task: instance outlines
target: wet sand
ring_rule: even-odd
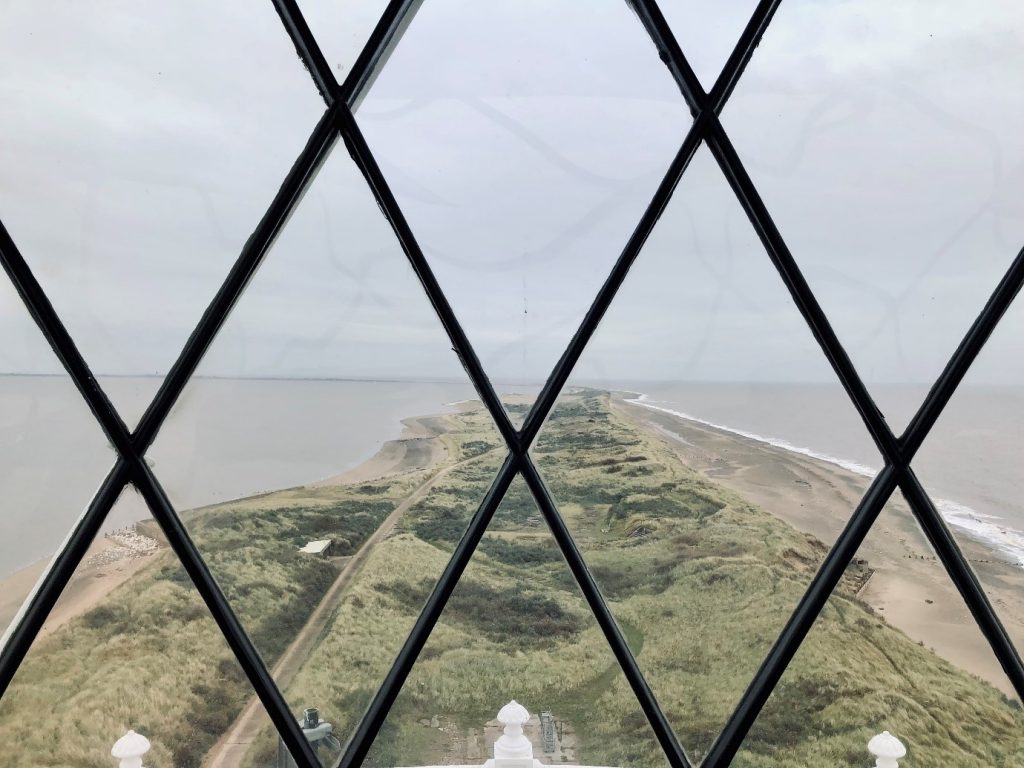
[[[739,494],[803,532],[831,546],[860,499],[870,480],[840,467],[614,398],[613,407],[671,447],[684,464]],[[957,666],[979,676],[1010,696],[1015,693],[951,580],[934,555],[901,496],[893,496],[856,556],[866,558],[873,573],[859,595],[892,624]],[[1024,646],[1024,571],[956,530],[959,542],[1018,649]]]

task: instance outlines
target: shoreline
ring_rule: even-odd
[[[159,529],[149,518],[136,522],[137,527],[155,539],[157,547],[145,555],[109,560],[109,553],[119,545],[102,533],[94,540],[55,605],[38,635],[39,639],[47,636],[71,620],[87,612],[104,597],[154,560],[153,556],[168,548]],[[444,432],[446,415],[442,413],[401,419],[403,428],[399,437],[384,442],[375,454],[360,464],[342,472],[298,487],[319,487],[362,483],[433,468],[443,463],[448,458],[448,451],[440,437]],[[51,554],[0,579],[0,638],[5,635],[53,559]],[[233,503],[265,496],[288,489],[282,488],[251,494],[229,502]],[[181,510],[181,515],[201,513],[204,507],[193,510]]]
[[[797,452],[709,424],[635,402],[616,393],[611,405],[650,435],[670,446],[682,463],[716,483],[725,486],[796,529],[831,546],[866,489],[870,479],[851,470],[803,452]],[[950,578],[936,558],[903,499],[894,494],[855,556],[866,559],[873,573],[857,595],[894,626],[956,666],[984,679],[1008,696],[1016,694]],[[964,537],[959,542],[1016,645],[1024,644],[1024,570],[994,554],[991,549],[971,538]]]
[[[1024,532],[1007,525],[1000,524],[1002,519],[981,512],[964,504],[947,499],[933,498],[933,502],[945,522],[1012,565],[1024,570]],[[857,462],[844,459],[791,443],[784,439],[761,435],[737,428],[712,422],[690,414],[657,405],[646,394],[635,392],[626,392],[638,396],[622,398],[624,402],[741,437],[767,446],[803,456],[836,466],[872,480],[879,470]]]

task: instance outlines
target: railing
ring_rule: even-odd
[[[497,718],[503,727],[503,733],[494,743],[494,757],[476,768],[539,768],[545,764],[533,757],[533,744],[523,731],[531,715],[525,707],[513,700],[499,710]],[[112,756],[120,761],[119,768],[144,768],[142,759],[152,746],[146,737],[130,730],[115,743],[111,751]],[[886,730],[870,739],[866,749],[876,760],[874,768],[899,768],[898,761],[906,755],[906,748],[901,741]]]

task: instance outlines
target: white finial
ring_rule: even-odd
[[[902,742],[886,730],[871,739],[868,744],[868,750],[876,759],[875,768],[899,768],[898,760],[906,755],[906,748]]]
[[[117,740],[110,753],[113,757],[120,760],[119,768],[142,768],[142,758],[150,749],[151,745],[149,740],[144,736],[130,729],[124,736]]]
[[[533,745],[524,734],[523,727],[530,718],[529,712],[520,704],[513,700],[499,710],[497,719],[504,727],[503,735],[496,740],[494,747],[494,758],[496,767],[504,766],[533,765]]]

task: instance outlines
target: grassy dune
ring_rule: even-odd
[[[642,668],[685,748],[698,760],[709,747],[822,559],[825,546],[681,466],[661,440],[620,417],[605,393],[587,391],[563,397],[533,452]],[[547,707],[577,731],[580,763],[627,766],[664,764],[653,735],[525,487],[517,480],[496,516],[401,694],[367,762],[381,766],[470,759],[471,734],[513,695],[534,711]],[[142,730],[155,742],[150,768],[187,768],[198,761],[243,705],[248,688],[169,552],[90,612],[36,646],[0,706],[0,735],[15,765],[107,766],[110,739],[126,726]],[[883,727],[908,737],[908,768],[1024,766],[1024,714],[993,687],[949,664],[893,628],[855,597],[858,575],[851,573],[831,600],[733,764],[753,768],[868,764],[865,740]],[[397,530],[376,547],[343,599],[319,644],[285,695],[296,709],[315,705],[345,739],[383,678],[502,458],[481,411],[455,417],[445,441],[456,467],[404,516]],[[311,538],[334,538],[352,552],[426,474],[415,473],[384,482],[337,488],[300,488],[211,508],[191,515],[189,528],[268,662],[280,654],[338,571],[339,563],[298,557],[295,548]],[[267,730],[247,757],[251,767],[268,765],[276,740]],[[62,726],[58,740],[35,719],[41,713]],[[422,724],[437,715],[444,729]]]
[[[825,546],[680,466],[659,440],[641,432],[612,412],[606,395],[585,394],[564,398],[535,449],[536,458],[616,615],[634,646],[641,666],[684,745],[699,760],[716,736],[824,556]],[[513,486],[403,691],[370,759],[376,765],[408,765],[459,756],[448,735],[419,724],[437,713],[465,730],[480,726],[510,695],[574,723],[581,740],[580,762],[608,765],[656,764],[662,761],[648,727],[544,526],[528,524],[537,513],[524,488]],[[733,764],[747,766],[864,765],[866,740],[883,727],[908,735],[913,744],[909,767],[1024,765],[1024,716],[990,685],[959,670],[889,626],[854,596],[860,576],[852,572],[841,585]],[[409,519],[406,533],[382,544],[308,668],[290,695],[321,704],[346,734],[381,679],[442,567],[469,513],[461,486],[439,491],[436,505]]]

